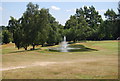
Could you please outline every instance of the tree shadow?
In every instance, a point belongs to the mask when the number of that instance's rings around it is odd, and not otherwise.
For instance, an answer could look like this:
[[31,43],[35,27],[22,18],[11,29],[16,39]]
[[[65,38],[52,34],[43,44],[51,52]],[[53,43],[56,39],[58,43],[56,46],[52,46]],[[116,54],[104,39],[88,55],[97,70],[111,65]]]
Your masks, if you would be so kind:
[[71,45],[68,47],[75,48],[81,48],[79,49],[71,50],[68,52],[78,52],[76,51],[80,52],[93,51],[99,51],[96,49],[86,47],[83,45]]
[[33,50],[32,49],[26,50],[19,50],[21,51],[17,50],[19,51],[9,52],[10,53],[17,53],[26,52],[38,50],[41,50],[41,48],[37,48]]
[[68,44],[70,44],[80,43],[84,43],[88,41],[85,40],[81,40],[83,41],[75,41],[77,42],[69,41]]

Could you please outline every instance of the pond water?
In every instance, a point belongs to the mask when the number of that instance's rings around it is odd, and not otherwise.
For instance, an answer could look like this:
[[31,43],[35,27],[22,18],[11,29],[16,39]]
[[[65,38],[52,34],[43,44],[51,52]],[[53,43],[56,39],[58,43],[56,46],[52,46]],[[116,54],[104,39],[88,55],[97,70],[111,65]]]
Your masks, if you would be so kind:
[[63,40],[59,45],[59,47],[49,48],[49,51],[62,52],[72,52],[83,51],[87,51],[92,49],[88,48],[87,48],[82,45],[72,45],[67,43],[69,42],[66,42],[66,37],[65,35]]

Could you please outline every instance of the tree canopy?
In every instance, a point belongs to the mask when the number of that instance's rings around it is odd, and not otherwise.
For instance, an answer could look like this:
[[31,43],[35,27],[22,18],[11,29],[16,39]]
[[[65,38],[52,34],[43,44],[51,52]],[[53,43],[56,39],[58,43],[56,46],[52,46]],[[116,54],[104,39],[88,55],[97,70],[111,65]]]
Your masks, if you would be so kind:
[[113,40],[120,36],[118,31],[120,23],[120,3],[118,6],[118,10],[119,14],[115,13],[113,9],[108,9],[104,14],[106,18],[106,20],[103,20],[101,16],[94,6],[88,6],[90,7],[85,6],[82,8],[76,9],[76,13],[75,14],[70,16],[70,18],[66,21],[65,26],[61,25],[57,20],[56,22],[56,18],[51,15],[48,9],[43,8],[39,9],[39,5],[31,3],[28,3],[26,10],[19,19],[15,19],[15,18],[11,16],[9,21],[8,26],[2,26],[3,31],[2,36],[2,42],[6,44],[10,42],[10,41],[14,43],[18,49],[23,48],[26,50],[27,50],[28,46],[33,46],[33,51],[35,48],[35,46],[40,45],[44,46],[47,45],[55,45],[62,41],[64,35],[65,36],[67,37],[67,41],[72,41],[74,42],[84,40]]

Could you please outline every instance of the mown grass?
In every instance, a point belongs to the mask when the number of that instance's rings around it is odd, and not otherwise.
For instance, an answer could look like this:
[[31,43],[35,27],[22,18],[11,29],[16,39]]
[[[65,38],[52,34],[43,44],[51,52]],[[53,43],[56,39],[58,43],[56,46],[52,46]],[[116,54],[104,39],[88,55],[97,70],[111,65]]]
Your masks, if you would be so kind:
[[[2,54],[3,60],[3,68],[14,67],[20,66],[31,65],[36,63],[40,64],[42,62],[56,62],[55,64],[51,64],[44,66],[39,66],[41,65],[28,67],[26,68],[22,68],[11,70],[9,70],[3,71],[3,78],[6,79],[28,79],[26,78],[35,79],[117,79],[118,77],[118,42],[116,41],[86,41],[88,42],[84,42],[72,44],[74,47],[78,47],[82,46],[86,48],[92,49],[96,49],[91,51],[77,52],[51,52],[46,49],[50,47],[39,47],[41,46],[35,47],[38,49],[36,50],[28,51],[24,51],[24,49],[17,50],[17,48],[14,48],[14,44],[3,45],[3,56]],[[30,46],[29,49],[31,48]],[[53,45],[52,47],[54,47]],[[95,51],[96,50],[98,51]]]

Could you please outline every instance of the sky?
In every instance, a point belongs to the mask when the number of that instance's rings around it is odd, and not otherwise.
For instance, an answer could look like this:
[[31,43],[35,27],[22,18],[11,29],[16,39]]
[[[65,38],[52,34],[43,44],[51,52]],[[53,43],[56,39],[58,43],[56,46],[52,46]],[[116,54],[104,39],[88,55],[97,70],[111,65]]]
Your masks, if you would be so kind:
[[[67,20],[69,19],[70,15],[74,15],[75,14],[75,10],[76,8],[80,8],[84,6],[91,6],[93,5],[98,12],[99,10],[99,14],[102,15],[102,18],[105,19],[104,14],[107,10],[108,9],[112,9],[117,13],[118,13],[117,9],[118,7],[118,3],[117,1],[115,2],[33,2],[34,4],[38,4],[39,6],[39,8],[49,8],[50,15],[51,14],[52,14],[60,24],[64,25]],[[16,18],[16,19],[20,18],[25,11],[27,7],[25,6],[30,2],[3,2],[1,3],[0,4],[0,18],[2,17],[2,20],[0,19],[0,25],[6,25],[4,26],[8,25],[8,20],[9,22],[10,16],[12,16]]]

